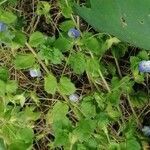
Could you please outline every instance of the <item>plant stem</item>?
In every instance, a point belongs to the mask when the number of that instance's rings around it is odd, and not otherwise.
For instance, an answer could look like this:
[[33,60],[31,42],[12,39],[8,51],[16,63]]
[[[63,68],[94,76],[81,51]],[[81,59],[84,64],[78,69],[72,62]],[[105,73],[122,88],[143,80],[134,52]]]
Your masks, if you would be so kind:
[[107,83],[107,82],[104,77],[100,69],[98,69],[99,74],[103,81],[106,87],[108,92],[110,93],[111,91],[108,84]]
[[0,6],[1,5],[9,0],[2,0],[4,1],[0,2]]
[[131,102],[129,94],[127,94],[127,99],[130,107],[135,118],[138,125],[139,125],[139,120],[133,107]]
[[38,61],[46,72],[46,73],[50,74],[50,72],[46,66],[39,57],[31,46],[27,43],[26,44],[26,45],[28,48],[33,54],[37,59]]
[[116,65],[120,78],[122,78],[122,74],[120,69],[118,61],[114,54],[113,55]]

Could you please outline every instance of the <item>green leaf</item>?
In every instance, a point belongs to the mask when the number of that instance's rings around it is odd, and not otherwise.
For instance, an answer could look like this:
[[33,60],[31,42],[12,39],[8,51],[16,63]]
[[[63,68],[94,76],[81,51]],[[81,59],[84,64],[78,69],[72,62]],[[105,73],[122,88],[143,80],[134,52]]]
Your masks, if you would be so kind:
[[41,32],[37,31],[33,33],[32,33],[29,40],[29,44],[33,47],[37,47],[42,44],[44,43],[45,39],[45,37]]
[[89,74],[93,77],[98,77],[99,76],[99,72],[97,71],[101,68],[100,67],[98,59],[94,58],[95,59],[91,58],[87,58],[86,70],[88,74]]
[[137,56],[139,59],[144,60],[149,60],[149,56],[147,51],[143,50],[139,52]]
[[119,44],[113,47],[112,48],[112,52],[115,57],[119,59],[121,57],[123,57],[128,49],[128,47],[124,44]]
[[5,11],[1,9],[0,12],[0,18],[1,22],[3,22],[7,24],[9,24],[14,23],[17,19],[16,14],[15,16],[12,12],[6,11]]
[[33,141],[34,133],[32,129],[30,128],[23,128],[19,130],[16,135],[17,139],[19,139],[23,141],[27,144],[31,145]]
[[117,143],[111,142],[109,145],[108,150],[120,150],[120,146],[119,143]]
[[90,96],[86,97],[85,97],[82,102],[80,108],[85,116],[88,118],[95,117],[96,113],[96,109],[93,98]]
[[[141,0],[132,1],[131,3],[131,0],[118,0],[114,2],[114,0],[90,0],[91,4],[91,8],[83,7],[81,7],[76,4],[75,7],[75,12],[78,14],[98,31],[105,32],[111,34],[115,36],[121,40],[136,46],[142,48],[149,50],[150,48],[150,33],[149,24],[150,26],[149,17],[149,9],[150,1],[148,0],[141,1]],[[142,12],[138,10],[143,10]]]
[[55,138],[54,143],[56,147],[59,147],[65,145],[69,143],[69,133],[68,132],[64,130],[60,130],[60,131],[55,133]]
[[7,81],[9,77],[9,73],[8,69],[4,67],[0,67],[0,80],[1,80],[5,82]]
[[76,136],[78,140],[82,142],[83,141],[88,141],[88,140],[91,136],[96,126],[95,122],[94,121],[94,120],[87,119],[84,119],[80,120],[77,124],[77,126],[73,132],[74,136]]
[[134,78],[135,82],[140,83],[144,82],[144,74],[140,74],[139,71],[139,63],[142,59],[143,57],[143,59],[146,58],[145,52],[140,53],[137,55],[140,57],[132,56],[130,57],[130,61],[131,65],[130,67]]
[[40,112],[35,112],[35,110],[34,112],[35,108],[30,106],[31,107],[26,107],[23,111],[18,114],[19,120],[20,118],[23,122],[28,124],[32,122],[33,121],[37,121],[35,120],[39,119],[40,115]]
[[107,94],[107,100],[112,104],[115,106],[118,106],[120,104],[120,100],[121,92],[120,90],[116,90],[112,92]]
[[65,95],[69,95],[73,94],[76,90],[75,86],[74,85],[70,80],[69,78],[65,77],[61,77],[58,87],[58,88],[61,93]]
[[52,111],[51,108],[47,114],[47,119],[48,123],[47,121],[48,124],[52,122],[57,122],[55,121],[63,120],[66,116],[67,112],[68,114],[69,106],[68,108],[67,104],[63,103],[59,101],[54,105]]
[[16,81],[15,80],[11,80],[7,82],[6,87],[6,93],[12,93],[16,92],[16,91],[18,87],[18,85]]
[[83,40],[83,43],[87,49],[95,54],[100,54],[101,52],[101,47],[100,43],[97,38],[90,36],[92,37],[86,38]]
[[13,34],[15,34],[15,36],[13,40],[13,44],[12,42],[13,47],[15,47],[19,48],[24,46],[26,42],[27,39],[26,38],[25,34],[21,33],[23,32],[17,31]]
[[37,15],[45,15],[49,13],[51,6],[48,2],[44,1],[40,1],[39,3],[38,1],[37,10],[36,11]]
[[75,26],[74,22],[72,20],[68,20],[63,22],[60,24],[60,29],[65,32],[68,32],[70,28],[74,28]]
[[57,64],[61,64],[64,57],[62,53],[59,49],[55,48],[48,47],[44,46],[43,45],[40,49],[39,55],[41,58],[42,59],[49,60],[52,62],[50,63]]
[[104,52],[112,47],[113,44],[118,44],[120,41],[115,37],[110,37],[112,38],[107,39],[102,48],[102,52],[103,50]]
[[133,138],[127,139],[125,149],[137,150],[141,150],[141,146],[139,142],[137,141],[135,137],[131,137]]
[[58,49],[63,52],[65,52],[71,49],[72,47],[72,46],[69,40],[63,37],[59,37],[54,43],[54,47]]
[[132,88],[134,84],[134,82],[130,80],[132,79],[128,76],[124,76],[126,77],[123,77],[120,81],[118,77],[113,77],[111,81],[112,85],[112,89],[114,89],[111,91],[116,92],[118,90],[119,90],[123,93],[130,93],[134,90]]
[[130,97],[133,107],[141,108],[145,106],[148,102],[148,97],[146,93],[142,91],[137,91],[139,92],[134,92],[133,95],[132,93]]
[[108,105],[106,109],[108,116],[112,119],[116,121],[121,117],[121,112],[118,111],[116,107],[115,109],[112,105]]
[[51,52],[51,55],[50,59],[53,64],[61,64],[63,59],[63,55],[61,51],[58,49],[54,48]]
[[72,4],[72,2],[73,1],[69,0],[66,2],[65,0],[61,0],[58,2],[61,9],[62,15],[67,18],[70,18],[73,11],[72,10],[72,6],[71,8]]
[[57,81],[55,77],[51,74],[50,74],[44,78],[44,88],[47,93],[51,94],[55,94],[57,87]]
[[33,55],[31,54],[19,54],[15,56],[14,65],[15,63],[15,68],[18,69],[26,69],[30,68],[34,65],[35,61],[35,59]]
[[25,142],[24,144],[24,142],[20,140],[16,140],[16,141],[10,144],[8,148],[8,150],[27,150],[29,148],[26,144]]
[[80,52],[76,53],[75,53],[71,55],[69,59],[69,63],[71,66],[71,67],[76,74],[81,74],[85,71],[86,67],[86,60],[84,54]]
[[106,127],[107,129],[107,127],[109,123],[109,119],[107,114],[102,112],[103,113],[98,114],[97,117],[98,123],[98,127],[100,130],[104,130]]

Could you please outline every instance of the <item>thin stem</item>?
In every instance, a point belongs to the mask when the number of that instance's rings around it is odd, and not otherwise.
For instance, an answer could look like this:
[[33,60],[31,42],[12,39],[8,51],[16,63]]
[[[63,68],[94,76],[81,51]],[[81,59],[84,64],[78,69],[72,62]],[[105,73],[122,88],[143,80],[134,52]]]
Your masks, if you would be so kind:
[[31,46],[27,43],[26,44],[26,45],[28,48],[33,54],[37,59],[38,61],[46,72],[46,73],[50,74],[50,72],[46,66],[39,57]]
[[135,118],[138,125],[139,125],[139,120],[133,107],[131,102],[129,94],[127,94],[127,99],[130,107]]
[[2,0],[4,1],[0,2],[0,6],[1,5],[9,0]]
[[122,74],[119,66],[119,64],[117,59],[113,54],[116,65],[120,78],[122,78]]
[[[108,84],[107,83],[107,82],[104,77],[100,69],[98,69],[98,72],[101,78],[105,85],[108,92],[111,93],[111,91]],[[94,57],[92,53],[90,51],[90,54],[92,58],[93,60],[94,58]]]
[[99,74],[105,85],[108,92],[110,93],[111,91],[108,84],[107,83],[107,82],[104,77],[100,69],[98,69]]

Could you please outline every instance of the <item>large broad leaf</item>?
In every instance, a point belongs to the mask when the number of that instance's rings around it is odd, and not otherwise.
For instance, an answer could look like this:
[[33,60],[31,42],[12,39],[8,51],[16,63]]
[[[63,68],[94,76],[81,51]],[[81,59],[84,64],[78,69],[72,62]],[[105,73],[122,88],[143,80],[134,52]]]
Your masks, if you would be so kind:
[[135,46],[149,50],[150,50],[150,1],[148,0],[90,0],[91,2],[91,8],[84,7],[80,7],[77,5],[75,5],[75,11],[91,25],[97,30],[111,34],[115,36],[121,40],[129,43]]

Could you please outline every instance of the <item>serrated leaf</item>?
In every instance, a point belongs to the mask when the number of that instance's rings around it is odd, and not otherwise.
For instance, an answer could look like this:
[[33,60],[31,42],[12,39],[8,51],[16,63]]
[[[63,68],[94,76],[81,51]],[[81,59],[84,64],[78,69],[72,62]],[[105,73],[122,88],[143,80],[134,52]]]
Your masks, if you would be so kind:
[[11,80],[7,82],[6,87],[6,92],[8,93],[12,93],[16,92],[16,91],[18,87],[18,85],[16,81],[15,80]]
[[88,38],[83,40],[83,43],[87,49],[95,54],[100,54],[101,52],[101,47],[100,43],[97,38],[91,36],[91,37]]
[[34,65],[35,61],[35,59],[33,55],[31,54],[20,54],[16,55],[14,62],[16,70],[17,69],[26,69],[30,68]]
[[137,56],[139,59],[144,60],[148,60],[149,59],[149,55],[148,55],[147,51],[143,50],[139,52]]
[[86,70],[88,74],[89,73],[92,77],[98,77],[99,75],[98,69],[99,70],[100,69],[100,65],[98,59],[94,58],[95,59],[91,58],[87,58]]
[[75,26],[74,22],[71,20],[67,20],[69,21],[65,21],[60,24],[60,29],[65,32],[70,31],[68,30],[75,27]]
[[37,31],[33,33],[32,33],[29,39],[29,44],[33,47],[37,47],[43,43],[44,43],[45,39],[45,37],[41,32]]
[[27,39],[26,38],[25,34],[21,33],[23,32],[17,31],[14,33],[15,36],[12,43],[12,46],[15,47],[19,48],[24,46],[26,42]]
[[73,132],[73,133],[77,138],[79,141],[83,142],[84,141],[88,141],[88,140],[90,137],[96,126],[94,125],[96,125],[94,121],[94,120],[87,119],[83,119],[79,121],[76,128]]
[[37,15],[45,15],[49,13],[51,6],[48,2],[44,1],[40,1],[39,3],[38,1],[37,10],[36,11]]
[[25,144],[27,143],[25,143],[21,140],[16,140],[8,146],[9,150],[27,150],[28,149],[28,145]]
[[15,22],[17,18],[16,15],[15,16],[12,12],[6,11],[5,11],[1,9],[0,12],[0,18],[1,22],[3,22],[7,24],[10,24]]
[[66,52],[67,51],[72,47],[70,41],[67,39],[63,37],[59,37],[54,43],[54,47],[58,49],[63,52]]
[[31,143],[32,145],[34,134],[33,130],[30,128],[23,128],[19,130],[18,131],[16,135],[17,139],[19,139],[25,142],[25,143],[30,145]]
[[96,113],[96,109],[93,98],[90,96],[86,97],[85,97],[82,102],[80,108],[85,116],[88,118],[90,118],[95,117]]
[[86,67],[86,60],[84,54],[80,52],[74,54],[72,54],[69,59],[69,63],[71,66],[71,67],[75,73],[80,74],[81,74],[85,71]]
[[44,78],[44,88],[47,93],[51,94],[55,94],[57,87],[57,81],[55,77],[51,74],[50,74]]
[[51,58],[50,59],[53,64],[61,64],[63,59],[63,55],[61,51],[58,49],[54,48],[51,52]]
[[141,91],[137,91],[139,92],[136,92],[132,94],[131,94],[130,98],[133,106],[139,108],[141,108],[148,103],[148,98],[147,94]]
[[63,94],[65,95],[69,95],[73,94],[76,90],[76,89],[74,85],[69,78],[65,77],[61,77],[58,87],[59,91]]
[[61,0],[58,2],[61,9],[62,15],[67,18],[70,18],[73,11],[72,10],[72,6],[71,8],[72,4],[72,1],[70,0],[67,1],[67,4],[65,0]]
[[6,82],[7,81],[9,77],[9,73],[7,68],[3,67],[0,67],[0,80],[2,80]]

